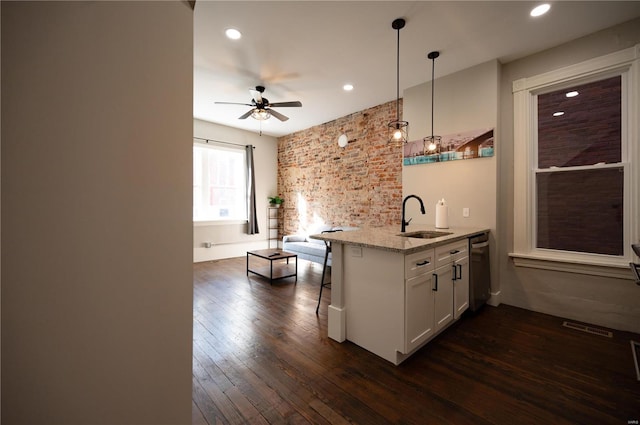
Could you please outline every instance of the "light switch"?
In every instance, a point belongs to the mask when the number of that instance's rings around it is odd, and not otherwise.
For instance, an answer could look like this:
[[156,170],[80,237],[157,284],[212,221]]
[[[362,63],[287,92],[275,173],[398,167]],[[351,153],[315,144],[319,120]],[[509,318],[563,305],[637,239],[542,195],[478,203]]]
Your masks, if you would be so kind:
[[463,217],[468,218],[470,215],[470,209],[468,207],[464,207],[466,208],[463,208]]

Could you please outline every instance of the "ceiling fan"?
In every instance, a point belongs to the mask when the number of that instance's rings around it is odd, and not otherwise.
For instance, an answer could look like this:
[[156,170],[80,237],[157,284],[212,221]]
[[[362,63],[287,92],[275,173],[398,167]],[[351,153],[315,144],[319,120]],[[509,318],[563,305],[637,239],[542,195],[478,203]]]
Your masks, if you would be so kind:
[[260,120],[267,120],[271,115],[282,121],[288,121],[288,117],[270,108],[273,107],[301,107],[302,103],[298,101],[282,102],[270,103],[267,98],[261,97],[265,90],[265,86],[256,86],[255,89],[251,89],[249,90],[252,96],[251,103],[218,102],[214,104],[243,105],[252,107],[253,108],[238,118],[241,119],[245,119],[251,116],[255,119]]

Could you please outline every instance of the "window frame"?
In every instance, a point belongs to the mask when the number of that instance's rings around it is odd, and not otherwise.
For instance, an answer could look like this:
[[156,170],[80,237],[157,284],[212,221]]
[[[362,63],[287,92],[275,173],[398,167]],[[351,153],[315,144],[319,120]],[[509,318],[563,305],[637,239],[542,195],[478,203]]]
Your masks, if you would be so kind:
[[[640,239],[639,227],[640,177],[640,147],[638,143],[638,119],[640,95],[640,82],[639,67],[640,45],[536,76],[519,79],[513,82],[514,120],[514,205],[513,252],[509,253],[516,266],[529,267],[620,278],[631,279],[629,264],[634,258],[630,245]],[[536,247],[536,189],[535,182],[537,171],[537,95],[609,77],[621,74],[622,92],[622,130],[621,163],[614,165],[624,167],[624,250],[621,256],[551,250]]]
[[[244,199],[246,200],[248,197],[246,179],[247,181],[246,160],[246,152],[243,146],[241,147],[237,147],[225,144],[217,144],[214,142],[208,141],[205,143],[194,140],[193,147],[215,150],[240,152],[243,157],[243,173],[245,181],[242,187],[244,191]],[[210,218],[200,219],[192,218],[194,226],[226,225],[231,224],[243,224],[248,222],[248,211],[247,202],[245,202],[244,218],[226,218],[214,219]]]

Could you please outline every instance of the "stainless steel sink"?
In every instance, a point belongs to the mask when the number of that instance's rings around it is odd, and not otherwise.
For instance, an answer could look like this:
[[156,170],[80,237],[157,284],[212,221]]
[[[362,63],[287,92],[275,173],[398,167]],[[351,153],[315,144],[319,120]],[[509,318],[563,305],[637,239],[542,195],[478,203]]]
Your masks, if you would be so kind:
[[400,236],[414,238],[430,239],[444,236],[451,235],[453,232],[433,231],[417,231],[413,232],[406,232],[397,235]]

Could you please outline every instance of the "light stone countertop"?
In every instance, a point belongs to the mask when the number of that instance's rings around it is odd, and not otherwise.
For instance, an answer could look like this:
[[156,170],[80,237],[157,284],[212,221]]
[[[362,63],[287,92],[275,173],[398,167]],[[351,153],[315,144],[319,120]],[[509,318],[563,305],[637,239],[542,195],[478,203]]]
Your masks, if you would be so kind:
[[471,237],[474,235],[489,232],[490,229],[486,228],[453,227],[446,229],[437,229],[433,226],[421,225],[415,225],[407,226],[406,233],[410,233],[418,231],[435,231],[452,233],[449,235],[427,239],[399,236],[401,234],[399,226],[373,227],[364,228],[357,230],[344,231],[310,235],[311,238],[333,242],[378,249],[409,254],[448,243]]

